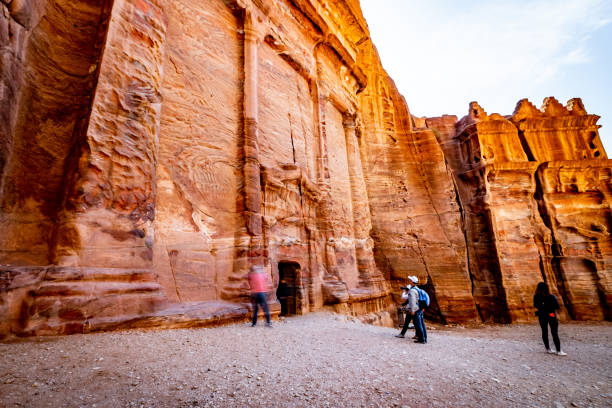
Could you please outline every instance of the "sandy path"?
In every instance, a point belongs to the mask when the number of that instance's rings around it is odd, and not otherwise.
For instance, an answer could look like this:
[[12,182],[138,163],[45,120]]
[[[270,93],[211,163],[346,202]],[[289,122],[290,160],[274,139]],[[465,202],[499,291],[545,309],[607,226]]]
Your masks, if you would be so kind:
[[539,328],[532,325],[486,327],[477,329],[430,329],[428,345],[413,344],[411,340],[394,338],[397,330],[366,325],[330,313],[316,313],[275,323],[274,328],[259,327],[251,328],[244,324],[215,328],[162,331],[132,331],[21,340],[13,343],[0,343],[0,406],[55,407],[103,407],[294,406],[298,407],[321,406],[469,406],[612,407],[612,324],[567,324],[560,327],[561,338],[567,358],[545,354],[539,338]]

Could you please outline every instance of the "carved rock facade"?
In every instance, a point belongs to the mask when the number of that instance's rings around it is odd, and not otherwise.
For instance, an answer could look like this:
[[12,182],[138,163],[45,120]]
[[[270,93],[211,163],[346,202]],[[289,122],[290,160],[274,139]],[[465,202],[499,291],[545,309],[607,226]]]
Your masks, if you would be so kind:
[[[459,123],[452,117],[426,119],[417,128],[406,103],[383,68],[356,0],[2,0],[0,20],[0,334],[30,335],[85,332],[123,327],[186,327],[245,319],[249,311],[247,273],[251,266],[263,266],[275,288],[283,276],[291,286],[289,313],[303,314],[327,306],[381,324],[389,324],[396,294],[408,275],[418,275],[433,298],[430,316],[450,322],[490,320],[517,321],[531,318],[530,298],[536,283],[544,277],[562,297],[570,315],[578,319],[610,319],[609,226],[609,165],[597,134],[596,115],[587,115],[578,99],[565,108],[551,99],[541,112],[524,100],[512,117],[488,116],[475,104]],[[269,299],[276,314],[280,309],[273,292]]]

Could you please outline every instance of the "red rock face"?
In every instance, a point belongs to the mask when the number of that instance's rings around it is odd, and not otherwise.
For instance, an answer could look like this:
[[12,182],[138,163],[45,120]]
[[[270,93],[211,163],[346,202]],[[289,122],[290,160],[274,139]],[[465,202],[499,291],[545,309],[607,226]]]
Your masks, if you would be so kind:
[[580,99],[571,99],[565,107],[553,98],[547,98],[540,110],[526,100],[520,101],[512,116],[488,115],[477,103],[471,103],[468,115],[451,126],[455,119],[450,117],[427,119],[427,126],[439,130],[439,139],[453,170],[463,210],[475,301],[482,319],[513,322],[533,319],[531,297],[538,282],[546,281],[563,303],[571,318],[600,320],[609,317],[610,299],[609,273],[607,267],[609,240],[607,219],[610,211],[606,207],[610,167],[597,132],[597,116],[587,114]]
[[[302,314],[328,305],[371,322],[390,325],[395,296],[409,275],[417,275],[432,297],[430,317],[449,322],[531,320],[531,297],[536,283],[545,278],[564,302],[570,317],[578,319],[610,319],[608,166],[597,132],[596,116],[588,115],[577,98],[564,107],[550,98],[541,111],[523,100],[512,117],[489,116],[475,104],[466,118],[412,119],[407,104],[383,69],[357,2],[353,0],[117,0],[113,1],[15,0],[0,2],[0,45],[3,50],[0,68],[0,264],[0,334],[27,335],[84,332],[125,327],[188,327],[244,319],[249,311],[247,273],[252,266],[265,269],[275,290],[281,278],[289,283],[291,313]],[[268,296],[274,314],[280,310],[274,291]]]

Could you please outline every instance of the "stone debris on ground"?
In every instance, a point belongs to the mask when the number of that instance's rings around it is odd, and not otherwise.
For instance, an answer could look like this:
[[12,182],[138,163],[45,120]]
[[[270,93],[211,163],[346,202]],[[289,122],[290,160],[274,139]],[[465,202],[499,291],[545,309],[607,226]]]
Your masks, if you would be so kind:
[[0,344],[0,407],[345,407],[458,407],[612,407],[612,323],[575,323],[561,325],[561,339],[567,358],[545,353],[538,325],[451,327],[431,325],[428,345],[414,344],[408,335],[403,339],[394,338],[397,329],[367,325],[338,314],[322,312],[275,321],[271,330],[262,324],[252,328],[243,323],[220,327],[161,331],[130,331],[54,337],[15,339]]

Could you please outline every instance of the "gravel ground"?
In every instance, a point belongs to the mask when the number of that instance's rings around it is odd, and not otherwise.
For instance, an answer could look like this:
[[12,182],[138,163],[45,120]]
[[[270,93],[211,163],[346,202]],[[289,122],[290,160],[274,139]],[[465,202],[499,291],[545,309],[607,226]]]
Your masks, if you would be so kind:
[[260,406],[322,407],[329,406],[421,406],[465,406],[612,407],[612,323],[561,325],[560,335],[567,357],[546,354],[539,338],[539,327],[534,325],[496,326],[473,328],[430,326],[428,345],[415,344],[411,340],[394,338],[398,330],[366,325],[344,316],[324,312],[289,318],[275,323],[273,328],[242,324],[213,328],[161,331],[131,331],[30,339],[0,343],[0,407],[185,407],[212,406],[227,407]]

